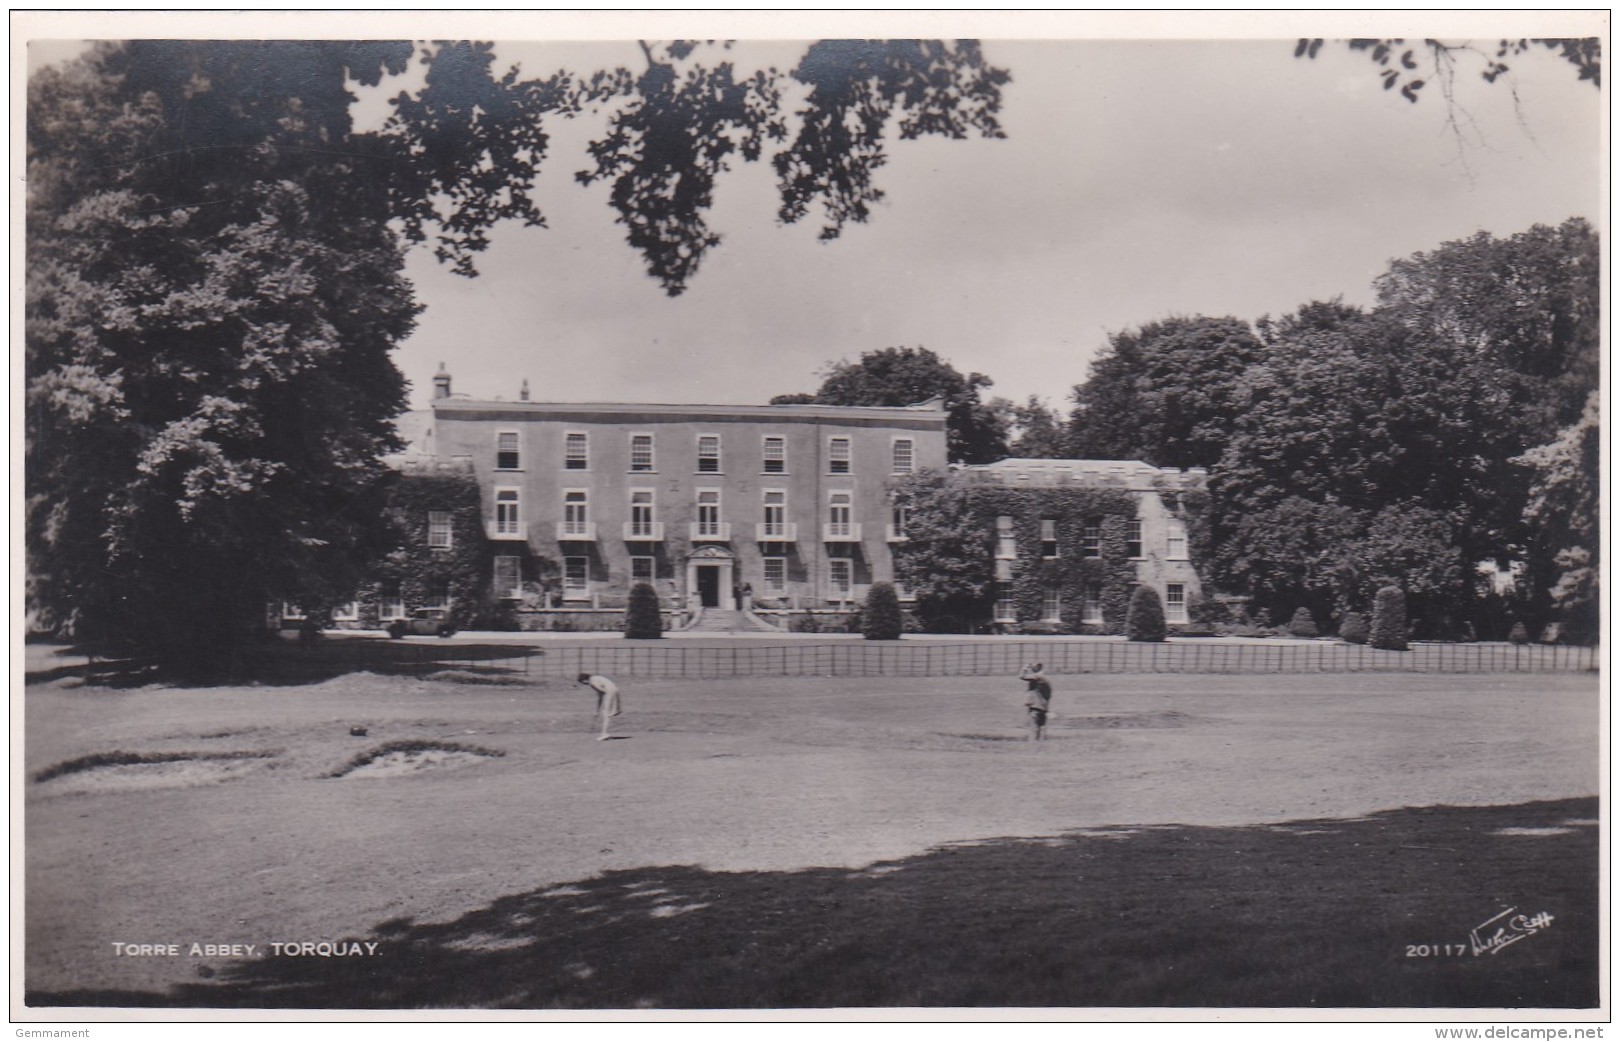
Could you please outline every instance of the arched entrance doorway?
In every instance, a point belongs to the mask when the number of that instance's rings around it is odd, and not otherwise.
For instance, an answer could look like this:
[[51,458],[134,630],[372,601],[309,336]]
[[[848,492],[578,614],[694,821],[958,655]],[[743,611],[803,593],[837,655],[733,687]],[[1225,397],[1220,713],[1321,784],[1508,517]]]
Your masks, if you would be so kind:
[[736,608],[733,595],[735,560],[733,553],[724,546],[706,545],[696,549],[687,559],[685,595],[689,605],[732,610]]

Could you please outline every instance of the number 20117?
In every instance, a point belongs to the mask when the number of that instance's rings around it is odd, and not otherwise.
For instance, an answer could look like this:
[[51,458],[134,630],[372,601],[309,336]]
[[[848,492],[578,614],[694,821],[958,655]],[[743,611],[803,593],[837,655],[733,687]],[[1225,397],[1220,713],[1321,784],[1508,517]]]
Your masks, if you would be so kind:
[[1413,958],[1442,956],[1460,956],[1466,954],[1466,946],[1461,944],[1407,944],[1406,949],[1406,958]]

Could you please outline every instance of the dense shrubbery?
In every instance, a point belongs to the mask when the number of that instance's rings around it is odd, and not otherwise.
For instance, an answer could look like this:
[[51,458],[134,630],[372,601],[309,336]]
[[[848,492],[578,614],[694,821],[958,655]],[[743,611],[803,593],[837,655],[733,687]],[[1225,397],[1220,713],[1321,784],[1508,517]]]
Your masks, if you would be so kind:
[[843,613],[809,614],[796,614],[788,617],[787,626],[789,632],[800,633],[856,633],[862,631],[861,623],[862,611],[857,611]]
[[624,636],[633,639],[648,639],[661,638],[663,633],[662,614],[657,593],[651,585],[645,582],[638,582],[630,590],[624,621]]
[[473,618],[471,625],[471,629],[494,632],[515,632],[521,629],[515,602],[507,599],[486,598]]
[[1231,621],[1229,609],[1223,603],[1208,592],[1207,588],[1201,588],[1189,607],[1189,618],[1194,623],[1212,627]]
[[1518,645],[1523,645],[1529,643],[1529,637],[1527,629],[1522,621],[1516,621],[1513,625],[1508,638],[1511,643]]
[[1370,629],[1364,616],[1359,613],[1351,612],[1344,615],[1339,626],[1339,637],[1348,643],[1361,644],[1366,644],[1370,636]]
[[1156,590],[1148,585],[1139,585],[1131,596],[1126,621],[1126,636],[1130,641],[1145,642],[1163,642],[1166,636],[1166,625],[1162,603]]
[[894,640],[900,637],[904,626],[903,617],[897,593],[891,583],[879,581],[870,586],[861,616],[863,636],[869,640]]
[[1375,599],[1369,641],[1373,647],[1389,650],[1407,650],[1407,637],[1405,595],[1398,587],[1386,586],[1378,591]]
[[1296,610],[1288,626],[1288,632],[1293,636],[1299,638],[1315,638],[1320,635],[1315,621],[1308,608],[1302,606]]

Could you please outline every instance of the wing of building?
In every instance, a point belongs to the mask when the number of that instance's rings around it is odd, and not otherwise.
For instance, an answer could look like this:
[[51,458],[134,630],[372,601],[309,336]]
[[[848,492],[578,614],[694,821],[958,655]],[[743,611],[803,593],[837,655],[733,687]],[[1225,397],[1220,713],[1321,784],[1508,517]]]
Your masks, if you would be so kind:
[[[996,490],[995,597],[990,616],[997,627],[1019,626],[1027,630],[1056,625],[1069,632],[1121,632],[1124,604],[1130,585],[1149,585],[1159,594],[1168,624],[1179,627],[1192,621],[1189,610],[1203,594],[1194,562],[1188,522],[1198,512],[1190,507],[1208,486],[1206,469],[1157,468],[1140,461],[1014,458],[962,468],[955,480]],[[1107,511],[1099,510],[1093,492],[1123,493],[1124,512],[1111,540]],[[1033,576],[1039,584],[1028,590],[1023,604],[1017,596],[1019,575]],[[1033,535],[1020,544],[1019,529]],[[1027,490],[1035,495],[998,494]]]

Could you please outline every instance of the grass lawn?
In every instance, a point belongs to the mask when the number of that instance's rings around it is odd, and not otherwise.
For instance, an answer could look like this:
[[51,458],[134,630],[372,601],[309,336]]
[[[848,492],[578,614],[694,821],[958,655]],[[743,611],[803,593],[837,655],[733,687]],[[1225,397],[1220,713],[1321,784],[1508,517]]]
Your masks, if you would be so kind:
[[[306,686],[108,690],[56,679],[26,688],[26,819],[26,992],[30,1006],[673,1008],[887,1006],[1588,1007],[1598,1002],[1598,684],[1582,676],[1124,676],[1059,678],[1049,742],[1021,742],[1021,690],[1012,679],[628,681],[614,742],[593,741],[590,692],[557,680],[504,684],[354,675]],[[271,943],[368,941],[360,956],[275,955]],[[254,944],[248,957],[191,956],[190,944]],[[176,955],[116,955],[114,943],[179,944]]]

